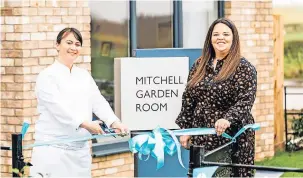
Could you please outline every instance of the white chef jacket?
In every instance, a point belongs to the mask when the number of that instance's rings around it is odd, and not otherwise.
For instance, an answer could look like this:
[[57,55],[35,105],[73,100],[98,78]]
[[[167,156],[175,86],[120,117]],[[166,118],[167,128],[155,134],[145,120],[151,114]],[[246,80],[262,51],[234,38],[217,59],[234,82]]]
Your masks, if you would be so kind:
[[[40,115],[35,125],[35,138],[36,142],[55,140],[71,137],[82,137],[90,134],[85,128],[78,128],[82,122],[92,120],[92,112],[109,126],[118,119],[107,102],[101,94],[95,82],[88,71],[77,67],[73,66],[71,70],[66,66],[56,60],[53,64],[42,71],[37,78],[35,91],[38,103],[37,108]],[[31,176],[38,172],[43,172],[53,176],[68,176],[73,177],[77,176],[84,177],[90,177],[91,156],[90,155],[88,141],[81,141],[77,142],[48,146],[34,147],[32,157],[33,168],[31,168]],[[45,160],[55,160],[56,165],[47,165],[51,162]]]

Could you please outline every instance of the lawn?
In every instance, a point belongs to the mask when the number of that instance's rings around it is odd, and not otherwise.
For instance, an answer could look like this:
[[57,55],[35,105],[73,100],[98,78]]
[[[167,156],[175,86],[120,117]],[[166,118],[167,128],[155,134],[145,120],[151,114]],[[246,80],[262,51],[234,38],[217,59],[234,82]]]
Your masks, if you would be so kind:
[[[303,150],[299,151],[295,151],[290,153],[286,152],[279,152],[271,159],[267,159],[260,162],[256,162],[256,165],[272,166],[279,167],[288,167],[299,168],[303,168]],[[303,177],[303,173],[299,173],[287,172],[289,173],[284,173],[282,177]]]
[[299,32],[295,33],[291,33],[287,34],[284,36],[284,40],[287,42],[288,41],[303,41],[303,33],[302,32]]

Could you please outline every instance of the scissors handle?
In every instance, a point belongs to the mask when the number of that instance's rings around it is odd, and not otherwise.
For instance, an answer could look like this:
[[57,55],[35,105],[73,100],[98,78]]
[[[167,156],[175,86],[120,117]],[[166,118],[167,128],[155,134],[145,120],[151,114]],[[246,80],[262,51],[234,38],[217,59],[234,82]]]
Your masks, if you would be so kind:
[[[103,122],[99,124],[101,128],[104,132],[108,134],[109,133],[115,133],[115,130],[110,128],[102,121]],[[115,136],[112,137],[117,138]]]

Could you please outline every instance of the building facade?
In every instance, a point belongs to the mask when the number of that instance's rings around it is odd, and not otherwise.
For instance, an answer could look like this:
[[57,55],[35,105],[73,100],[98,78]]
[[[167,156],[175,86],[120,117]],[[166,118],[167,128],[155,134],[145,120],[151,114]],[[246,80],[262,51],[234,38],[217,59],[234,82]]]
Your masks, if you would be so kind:
[[[11,146],[11,133],[21,132],[21,126],[24,120],[28,121],[31,125],[24,139],[24,146],[33,142],[34,123],[38,118],[36,107],[37,103],[34,93],[35,81],[39,72],[49,65],[53,63],[57,55],[55,48],[55,40],[59,31],[65,27],[74,27],[80,30],[84,39],[82,54],[76,61],[76,65],[90,70],[99,87],[101,92],[113,107],[113,58],[120,57],[132,56],[132,50],[139,48],[202,48],[208,28],[212,21],[221,16],[229,18],[235,22],[240,34],[242,54],[255,66],[258,72],[258,87],[257,96],[253,110],[256,123],[260,123],[262,128],[256,132],[256,160],[274,156],[274,119],[273,32],[272,1],[225,1],[221,2],[201,1],[150,1],[146,2],[138,1],[99,1],[77,0],[73,1],[53,0],[3,0],[1,6],[1,146]],[[92,166],[92,176],[97,177],[119,176],[134,177],[134,162],[133,156],[127,149],[126,139],[111,140],[92,140],[92,155],[94,156]],[[1,150],[1,173],[3,177],[11,176],[11,152]],[[31,149],[23,151],[26,160],[30,160]]]

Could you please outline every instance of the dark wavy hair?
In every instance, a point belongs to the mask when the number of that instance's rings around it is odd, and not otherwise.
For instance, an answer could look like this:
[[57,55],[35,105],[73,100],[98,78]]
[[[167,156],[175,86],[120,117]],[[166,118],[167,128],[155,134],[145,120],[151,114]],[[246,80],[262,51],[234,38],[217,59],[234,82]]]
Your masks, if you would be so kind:
[[233,41],[229,52],[224,58],[224,63],[221,70],[214,80],[215,82],[222,81],[223,81],[229,78],[235,71],[239,64],[241,59],[240,48],[240,44],[239,35],[236,27],[232,21],[226,18],[219,18],[213,22],[209,28],[204,45],[203,51],[202,52],[202,56],[197,59],[196,64],[196,69],[188,83],[189,86],[192,87],[194,86],[200,81],[204,78],[206,71],[206,66],[210,59],[215,58],[215,51],[212,45],[211,40],[213,31],[216,24],[221,23],[226,25],[231,29],[233,36]]

